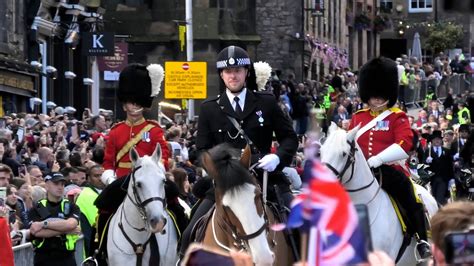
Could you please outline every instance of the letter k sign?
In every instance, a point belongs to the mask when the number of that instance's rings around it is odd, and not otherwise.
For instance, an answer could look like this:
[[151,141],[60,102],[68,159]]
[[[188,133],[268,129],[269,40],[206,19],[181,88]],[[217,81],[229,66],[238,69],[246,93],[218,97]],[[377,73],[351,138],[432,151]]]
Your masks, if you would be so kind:
[[103,34],[99,35],[93,34],[93,44],[92,42],[93,48],[104,48],[103,43],[102,45],[101,40],[104,36]]

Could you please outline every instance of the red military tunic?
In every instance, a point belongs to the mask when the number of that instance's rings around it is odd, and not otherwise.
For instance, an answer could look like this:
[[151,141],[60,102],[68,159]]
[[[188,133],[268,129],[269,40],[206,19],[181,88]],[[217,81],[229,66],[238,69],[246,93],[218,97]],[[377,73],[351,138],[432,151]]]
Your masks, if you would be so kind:
[[129,156],[129,149],[134,146],[140,156],[148,155],[152,155],[157,144],[161,145],[162,158],[166,167],[169,156],[169,151],[167,143],[164,137],[164,133],[160,125],[155,121],[146,120],[142,118],[142,119],[133,125],[128,121],[117,123],[111,130],[106,145],[103,166],[105,170],[114,170],[118,179],[119,178],[124,177],[130,172],[131,166],[131,162]]
[[[358,143],[366,159],[376,155],[390,146],[395,143],[399,144],[406,153],[408,154],[413,144],[413,132],[412,132],[405,112],[397,108],[389,108],[393,112],[382,120],[378,122],[375,126],[363,133],[357,140]],[[374,118],[378,115],[371,112],[370,109],[362,109],[354,114],[351,120],[350,129],[356,126],[360,123],[362,128]]]

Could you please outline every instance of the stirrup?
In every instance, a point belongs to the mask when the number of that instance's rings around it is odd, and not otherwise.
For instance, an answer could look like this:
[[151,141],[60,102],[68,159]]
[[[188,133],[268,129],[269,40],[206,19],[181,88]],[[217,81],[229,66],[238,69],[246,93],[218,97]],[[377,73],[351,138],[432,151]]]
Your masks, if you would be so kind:
[[430,244],[427,241],[423,240],[418,240],[416,245],[415,246],[414,252],[415,258],[418,264],[419,263],[424,262],[428,260],[432,257],[431,250],[432,249],[429,249],[429,256],[425,257],[426,258],[421,258],[421,254],[418,253],[418,249],[419,245],[424,244],[425,244],[430,248]]
[[91,256],[87,258],[81,263],[81,266],[98,266],[98,263],[95,257],[93,256]]

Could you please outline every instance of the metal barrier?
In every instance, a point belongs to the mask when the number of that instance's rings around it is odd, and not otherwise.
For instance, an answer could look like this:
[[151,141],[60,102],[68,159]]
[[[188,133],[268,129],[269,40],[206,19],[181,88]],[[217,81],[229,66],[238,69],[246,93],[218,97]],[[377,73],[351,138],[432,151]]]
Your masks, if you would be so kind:
[[446,98],[449,89],[452,89],[454,95],[461,94],[467,91],[474,91],[474,85],[472,81],[473,79],[471,75],[467,74],[454,74],[450,76],[444,76],[440,81],[435,79],[426,79],[418,82],[412,86],[407,87],[404,92],[404,99],[406,106],[424,107],[425,101],[426,96],[430,85],[436,88],[435,92],[438,99],[442,100]]
[[[29,266],[33,265],[34,259],[34,252],[33,247],[31,243],[27,243],[13,247],[14,257],[14,265],[17,266]],[[80,266],[83,260],[83,236],[82,236],[76,241],[75,256],[76,264]]]

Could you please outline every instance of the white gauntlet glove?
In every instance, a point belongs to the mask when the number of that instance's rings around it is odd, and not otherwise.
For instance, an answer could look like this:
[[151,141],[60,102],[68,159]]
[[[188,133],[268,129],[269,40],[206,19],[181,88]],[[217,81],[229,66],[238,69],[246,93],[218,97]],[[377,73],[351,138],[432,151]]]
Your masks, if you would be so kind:
[[433,158],[431,157],[427,157],[426,162],[426,163],[431,164],[433,160]]
[[369,158],[367,161],[369,167],[374,168],[381,166],[382,164],[395,162],[400,160],[404,160],[408,158],[409,156],[403,149],[400,145],[396,144],[392,144],[392,145],[388,147],[384,150],[382,151],[378,154]]
[[367,162],[370,168],[376,168],[382,165],[383,163],[383,161],[377,156],[373,156],[369,158]]
[[101,176],[101,180],[103,184],[107,186],[108,185],[112,183],[112,182],[116,180],[115,172],[113,170],[109,169],[107,170],[105,170]]
[[280,162],[280,160],[278,156],[274,154],[268,154],[258,161],[259,163],[258,167],[264,170],[269,172],[273,172],[276,168]]

